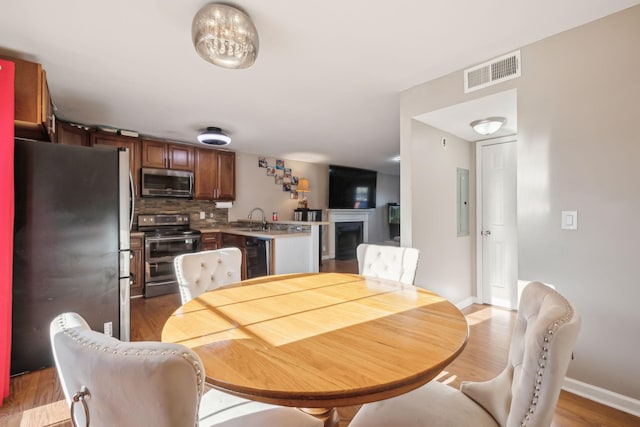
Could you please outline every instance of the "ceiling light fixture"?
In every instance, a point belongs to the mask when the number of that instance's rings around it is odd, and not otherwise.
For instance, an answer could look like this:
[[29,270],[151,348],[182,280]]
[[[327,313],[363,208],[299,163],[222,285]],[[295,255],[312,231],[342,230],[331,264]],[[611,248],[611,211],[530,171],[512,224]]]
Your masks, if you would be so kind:
[[506,123],[506,119],[503,117],[490,117],[488,118],[474,121],[470,123],[470,125],[476,133],[483,135],[490,135],[496,132]]
[[259,48],[259,40],[257,30],[247,14],[236,8],[223,4],[211,3],[201,8],[195,16],[192,25],[192,36],[194,45],[199,55],[205,60],[221,67],[234,69],[250,67],[255,61]]
[[220,128],[216,127],[207,127],[207,130],[199,134],[197,138],[200,143],[211,145],[221,146],[230,144],[231,138],[223,132]]

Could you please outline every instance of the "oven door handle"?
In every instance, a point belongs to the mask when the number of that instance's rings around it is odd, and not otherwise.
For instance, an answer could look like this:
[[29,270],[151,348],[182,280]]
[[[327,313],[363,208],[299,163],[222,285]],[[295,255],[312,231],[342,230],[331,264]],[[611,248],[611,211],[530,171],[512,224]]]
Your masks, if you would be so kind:
[[195,240],[199,241],[200,239],[200,235],[195,235],[193,236],[180,236],[170,237],[166,236],[160,237],[145,237],[145,240],[149,242],[153,242],[174,241],[178,241]]

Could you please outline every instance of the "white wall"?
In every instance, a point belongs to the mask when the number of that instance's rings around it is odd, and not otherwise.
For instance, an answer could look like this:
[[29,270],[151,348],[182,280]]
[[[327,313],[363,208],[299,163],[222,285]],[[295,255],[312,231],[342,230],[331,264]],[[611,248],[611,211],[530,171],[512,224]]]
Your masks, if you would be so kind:
[[[415,283],[419,286],[429,289],[457,303],[469,297],[475,284],[475,224],[470,220],[470,232],[468,236],[457,237],[457,168],[468,169],[470,178],[470,211],[472,215],[475,209],[475,173],[474,152],[470,143],[454,136],[413,120],[412,125],[411,157],[407,156],[407,161],[411,162],[413,173],[411,177],[413,192],[413,200],[411,213],[412,235],[412,246],[420,250],[420,256]],[[447,140],[446,148],[442,149],[441,140],[445,136]]]
[[[635,54],[640,36],[640,5],[522,48],[522,74],[520,78],[464,95],[462,70],[408,90],[401,96],[401,154],[403,159],[413,155],[416,140],[411,117],[515,87],[518,92],[518,239],[519,279],[550,282],[575,305],[583,320],[582,327],[568,373],[569,377],[636,399],[640,399],[640,377],[637,373],[639,368],[640,284],[638,269],[640,249],[640,198],[638,188],[640,181],[640,133],[638,125],[640,94],[637,72],[640,67],[640,55]],[[402,170],[402,205],[420,203],[422,194]],[[561,210],[578,210],[578,231],[560,230]],[[415,240],[421,230],[419,224],[406,224],[412,217],[403,211],[403,245],[406,238]],[[420,167],[424,169],[438,167],[434,160],[426,158]],[[456,292],[462,295],[466,290],[466,284],[460,284]],[[413,165],[412,175],[419,173]]]

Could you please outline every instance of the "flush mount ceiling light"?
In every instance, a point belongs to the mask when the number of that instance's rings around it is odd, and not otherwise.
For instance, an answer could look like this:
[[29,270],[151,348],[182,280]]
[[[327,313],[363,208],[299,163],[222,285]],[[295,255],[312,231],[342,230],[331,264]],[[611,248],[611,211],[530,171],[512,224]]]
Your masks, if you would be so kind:
[[216,127],[207,127],[207,130],[199,134],[197,138],[199,142],[204,144],[220,146],[227,145],[231,142],[231,138],[223,132],[220,128]]
[[490,135],[496,132],[506,123],[506,119],[503,117],[490,117],[488,118],[474,121],[470,123],[470,125],[476,133],[483,135]]
[[197,52],[205,60],[221,67],[235,69],[248,67],[253,64],[257,56],[259,48],[259,40],[257,30],[247,14],[236,8],[223,4],[211,3],[201,8],[195,16],[192,25],[192,39]]

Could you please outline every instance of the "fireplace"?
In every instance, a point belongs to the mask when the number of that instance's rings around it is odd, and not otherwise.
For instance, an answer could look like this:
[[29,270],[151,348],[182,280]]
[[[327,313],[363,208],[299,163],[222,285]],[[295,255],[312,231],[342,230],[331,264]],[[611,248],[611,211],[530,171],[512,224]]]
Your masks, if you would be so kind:
[[[331,209],[327,211],[327,218],[330,223],[327,243],[329,244],[329,250],[328,252],[329,258],[344,259],[352,259],[356,257],[355,249],[359,243],[368,243],[368,217],[371,210],[363,209]],[[344,224],[354,224],[358,224],[359,232],[353,231],[353,225],[348,225],[343,238],[338,236],[337,230]],[[347,253],[339,252],[338,245],[348,246]],[[344,242],[338,242],[339,239],[344,239]]]
[[356,259],[356,249],[359,244],[363,242],[363,222],[359,221],[357,222],[340,222],[335,224],[335,259],[341,260]]

